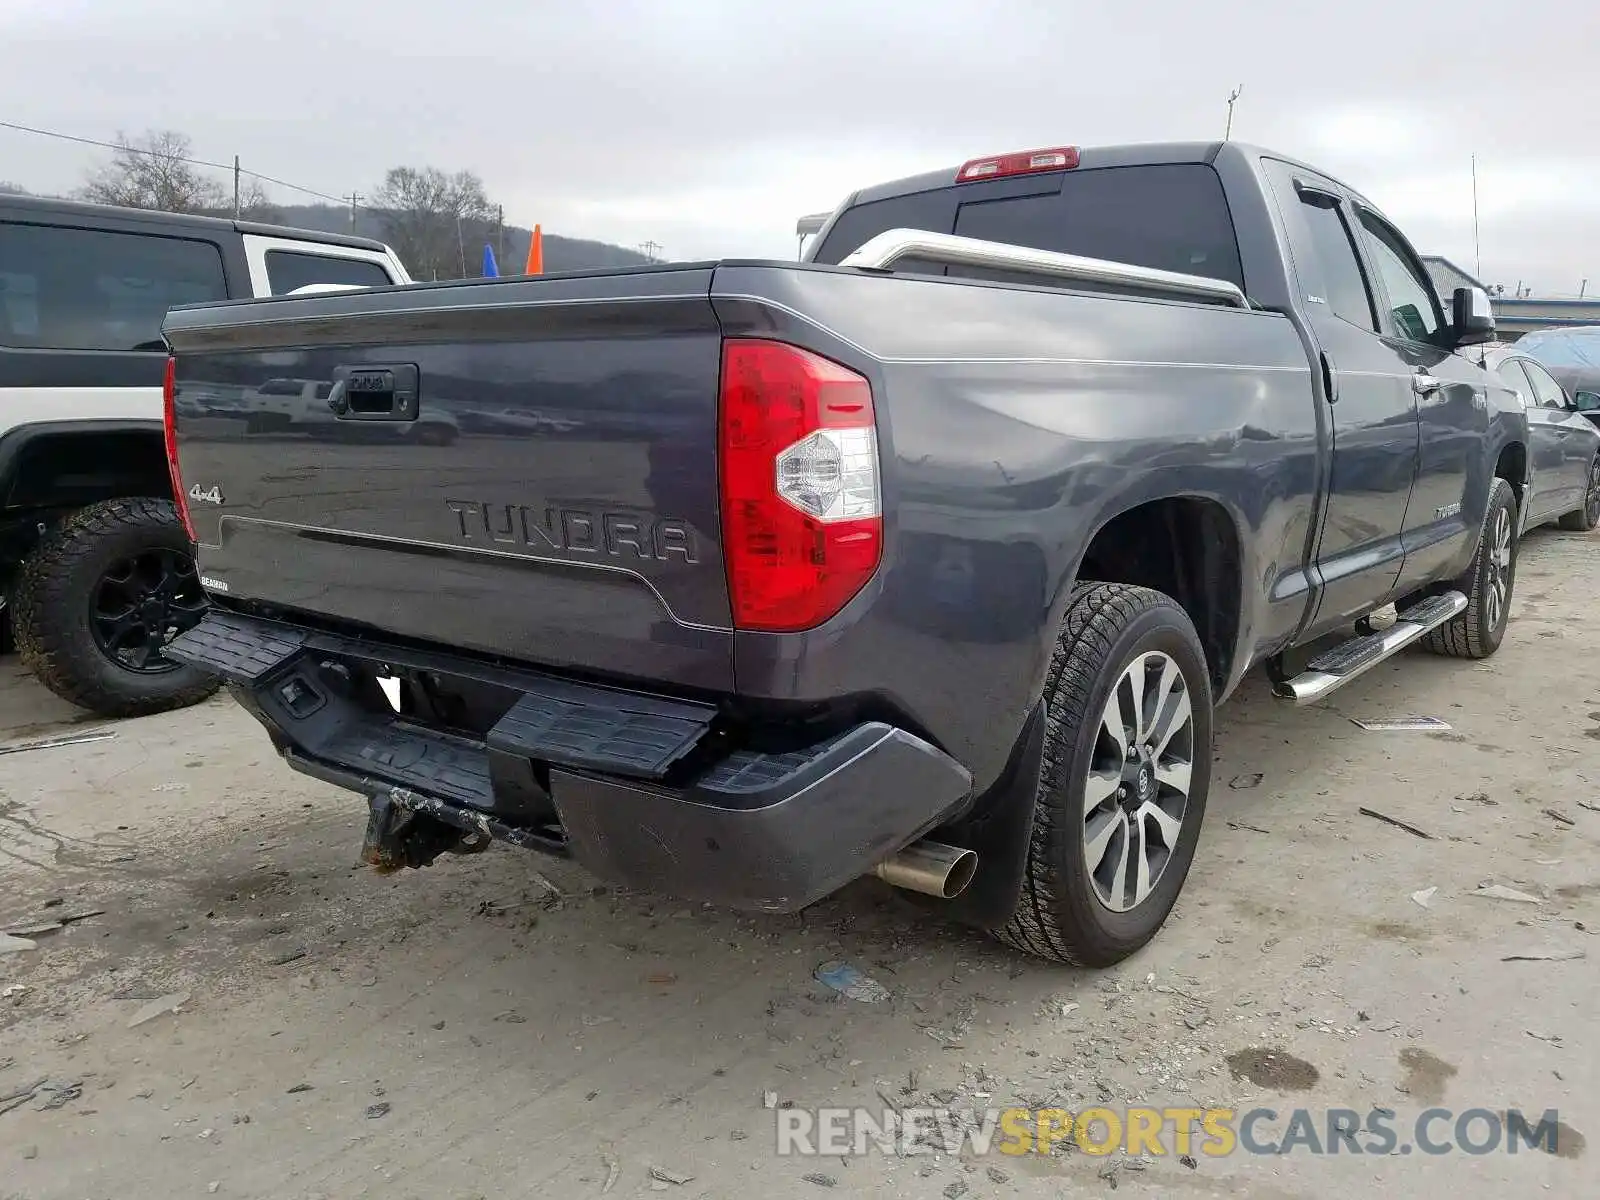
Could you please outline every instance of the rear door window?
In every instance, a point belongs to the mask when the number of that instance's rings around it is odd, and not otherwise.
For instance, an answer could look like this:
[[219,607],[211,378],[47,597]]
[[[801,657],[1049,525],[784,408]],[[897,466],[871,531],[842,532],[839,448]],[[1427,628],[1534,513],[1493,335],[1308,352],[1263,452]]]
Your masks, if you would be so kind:
[[1537,363],[1532,361],[1524,361],[1522,365],[1527,374],[1539,405],[1546,408],[1563,409],[1566,403],[1565,393],[1556,380]]
[[1514,358],[1508,358],[1497,367],[1495,373],[1504,384],[1515,392],[1524,407],[1537,403],[1537,396],[1523,369],[1521,360]]
[[167,311],[176,305],[226,300],[227,291],[221,252],[215,244],[194,239],[33,224],[0,224],[0,344],[16,348],[105,351],[165,350],[160,327]]
[[268,250],[264,256],[270,290],[273,295],[284,295],[304,286],[316,284],[334,284],[367,287],[387,286],[393,282],[385,267],[377,261],[286,250]]
[[1320,277],[1320,297],[1312,290],[1306,297],[1308,303],[1322,300],[1333,314],[1363,330],[1378,332],[1376,313],[1351,232],[1336,198],[1311,191],[1300,191],[1299,208],[1308,240],[1301,254],[1314,260],[1312,264],[1297,262],[1297,268],[1306,284],[1312,284],[1308,267],[1313,266]]

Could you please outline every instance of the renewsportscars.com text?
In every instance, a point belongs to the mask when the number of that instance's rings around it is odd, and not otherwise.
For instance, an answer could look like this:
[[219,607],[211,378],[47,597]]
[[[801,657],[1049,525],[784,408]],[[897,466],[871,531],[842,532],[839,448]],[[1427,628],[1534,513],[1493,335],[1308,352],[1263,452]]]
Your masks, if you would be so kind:
[[1081,1110],[1010,1108],[966,1112],[945,1108],[904,1107],[899,1109],[833,1108],[776,1110],[776,1152],[783,1156],[842,1156],[870,1154],[1048,1154],[1069,1146],[1087,1154],[1224,1157],[1242,1152],[1253,1155],[1485,1155],[1533,1150],[1558,1155],[1561,1124],[1553,1108],[1532,1119],[1517,1110],[1429,1108],[1405,1119],[1391,1109],[1275,1109],[1098,1107]]

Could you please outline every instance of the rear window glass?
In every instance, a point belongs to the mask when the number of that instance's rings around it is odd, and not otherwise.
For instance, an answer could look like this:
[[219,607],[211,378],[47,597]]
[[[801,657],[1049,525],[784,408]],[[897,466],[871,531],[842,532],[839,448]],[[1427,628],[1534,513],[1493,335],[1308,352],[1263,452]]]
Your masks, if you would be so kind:
[[1546,366],[1559,369],[1568,368],[1600,367],[1600,328],[1564,331],[1541,331],[1528,334],[1517,341],[1518,348]]
[[382,265],[371,260],[346,258],[298,251],[269,250],[265,256],[269,287],[273,295],[283,295],[305,286],[315,284],[340,284],[364,287],[386,286],[393,282]]
[[226,299],[227,292],[220,251],[210,242],[161,236],[26,224],[0,224],[0,343],[11,347],[70,350],[165,350],[160,327],[169,307]]
[[866,203],[846,210],[828,233],[814,258],[815,262],[835,265],[875,236],[892,229],[907,228],[949,234],[955,222],[957,199],[953,189],[946,188]]
[[[971,193],[961,185],[861,206],[843,214],[816,261],[835,262],[878,233],[901,226],[923,229],[1221,279],[1243,287],[1242,269],[1233,224],[1218,175],[1206,164],[1158,164],[1062,172],[1060,192],[962,202]],[[950,274],[997,276],[993,271],[951,268]]]
[[1242,271],[1233,226],[1220,181],[1212,168],[1202,164],[1169,164],[1064,172],[1060,194],[962,204],[955,229],[956,234],[1230,281],[1243,287]]

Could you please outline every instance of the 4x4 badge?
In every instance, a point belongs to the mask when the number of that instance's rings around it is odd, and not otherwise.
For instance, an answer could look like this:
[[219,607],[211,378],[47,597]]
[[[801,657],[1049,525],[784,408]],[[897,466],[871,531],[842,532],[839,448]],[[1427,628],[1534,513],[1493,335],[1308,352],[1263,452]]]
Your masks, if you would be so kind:
[[189,489],[187,495],[190,500],[217,505],[223,504],[223,498],[218,486],[214,485],[208,489],[204,489],[197,483]]

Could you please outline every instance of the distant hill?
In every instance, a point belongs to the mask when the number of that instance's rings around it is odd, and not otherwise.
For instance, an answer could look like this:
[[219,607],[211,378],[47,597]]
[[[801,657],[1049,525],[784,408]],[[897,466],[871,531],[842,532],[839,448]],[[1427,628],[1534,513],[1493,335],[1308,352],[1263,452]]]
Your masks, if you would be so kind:
[[[629,267],[647,264],[650,260],[642,253],[609,243],[564,237],[545,232],[543,238],[545,272],[555,272]],[[380,212],[357,208],[355,226],[352,230],[348,209],[329,205],[295,205],[273,204],[273,223],[322,232],[348,233],[385,241]],[[496,245],[496,254],[501,274],[519,274],[526,261],[532,230],[508,225],[503,230],[504,254]],[[484,242],[469,232],[465,250],[468,274],[477,275],[481,269]]]

